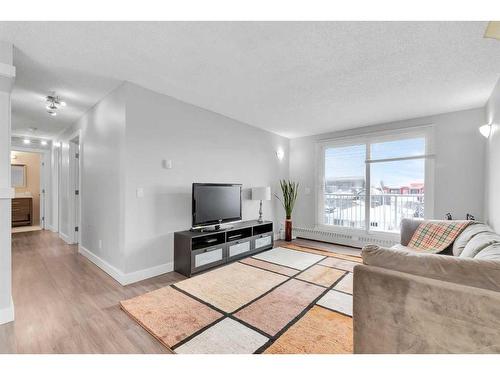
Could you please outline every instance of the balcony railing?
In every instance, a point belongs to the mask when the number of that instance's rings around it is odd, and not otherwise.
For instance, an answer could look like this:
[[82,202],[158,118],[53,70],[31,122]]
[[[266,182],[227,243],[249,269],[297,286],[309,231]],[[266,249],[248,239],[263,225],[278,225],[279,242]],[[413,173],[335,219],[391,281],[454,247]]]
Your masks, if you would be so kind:
[[369,219],[367,223],[366,216],[365,195],[324,193],[324,224],[345,227],[361,229],[365,229],[368,222],[370,230],[397,232],[402,218],[424,218],[424,194],[373,194],[370,196]]

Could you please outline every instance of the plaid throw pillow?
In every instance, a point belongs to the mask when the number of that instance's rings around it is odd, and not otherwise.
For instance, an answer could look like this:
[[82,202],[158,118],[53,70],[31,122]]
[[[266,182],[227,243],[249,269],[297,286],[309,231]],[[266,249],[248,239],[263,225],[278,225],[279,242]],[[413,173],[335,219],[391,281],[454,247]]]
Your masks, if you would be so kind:
[[439,253],[446,249],[449,245],[453,243],[456,238],[472,221],[425,221],[420,224],[408,244],[408,247],[418,250],[431,253]]

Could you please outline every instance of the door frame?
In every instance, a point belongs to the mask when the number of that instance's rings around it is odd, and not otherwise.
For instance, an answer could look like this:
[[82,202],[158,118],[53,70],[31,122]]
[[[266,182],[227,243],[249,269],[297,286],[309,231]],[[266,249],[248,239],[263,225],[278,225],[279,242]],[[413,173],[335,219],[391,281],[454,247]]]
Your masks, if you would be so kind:
[[[79,209],[79,220],[81,223],[81,179],[82,157],[83,146],[81,129],[78,129],[68,134],[66,131],[53,140],[54,144],[57,149],[58,177],[57,176],[58,192],[57,206],[58,216],[58,227],[59,237],[69,244],[77,244],[81,239],[81,227],[78,232],[74,230],[77,222],[75,200],[74,198],[76,181],[75,174],[74,142],[75,138],[79,140],[80,150],[80,156],[78,160],[78,168],[80,200]],[[63,197],[67,205],[62,207]],[[66,218],[65,222],[61,221],[64,216]],[[63,175],[64,177],[64,185],[63,182]]]
[[[73,243],[81,244],[81,148],[81,133],[79,130],[76,135],[72,136],[69,140],[70,160],[69,169],[70,167],[69,184],[71,200],[70,209],[70,217],[72,221],[72,228],[78,227],[78,231],[74,230],[72,231],[73,235]],[[78,190],[78,200],[76,196],[76,190]],[[75,146],[78,145],[78,148]]]
[[51,167],[51,148],[28,147],[13,145],[11,145],[11,151],[26,152],[35,153],[40,154],[40,205],[39,210],[40,218],[39,222],[42,229],[48,229],[51,225],[46,223],[53,223],[52,214],[47,216],[47,207],[50,207],[52,194],[52,187],[50,183]]

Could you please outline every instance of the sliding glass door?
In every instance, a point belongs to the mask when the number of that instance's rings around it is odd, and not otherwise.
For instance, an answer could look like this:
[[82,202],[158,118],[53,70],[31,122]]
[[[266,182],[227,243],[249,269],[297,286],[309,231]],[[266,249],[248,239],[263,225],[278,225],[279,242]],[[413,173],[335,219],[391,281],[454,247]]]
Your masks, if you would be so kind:
[[426,136],[416,132],[416,134],[402,134],[353,138],[339,142],[329,142],[323,145],[321,154],[322,170],[319,206],[320,213],[318,217],[322,225],[369,231],[390,232],[398,232],[402,218],[424,218],[425,210],[426,160],[430,156],[427,152]]

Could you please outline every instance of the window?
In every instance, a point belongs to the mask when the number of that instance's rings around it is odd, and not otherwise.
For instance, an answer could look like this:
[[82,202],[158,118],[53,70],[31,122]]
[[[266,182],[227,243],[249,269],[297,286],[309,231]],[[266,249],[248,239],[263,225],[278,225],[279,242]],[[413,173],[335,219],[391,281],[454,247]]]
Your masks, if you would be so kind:
[[365,228],[364,192],[366,185],[365,169],[366,155],[366,147],[363,143],[354,145],[326,148],[324,153],[325,157],[325,161],[324,169],[325,173],[324,198],[324,224],[349,227],[361,229]]
[[416,132],[365,136],[339,142],[330,142],[323,145],[321,155],[323,165],[321,178],[322,186],[319,202],[319,220],[322,225],[341,227],[367,231],[390,232],[398,232],[402,218],[423,218],[426,213],[425,204],[426,169],[430,168],[428,151],[429,149],[427,131],[420,130]]

